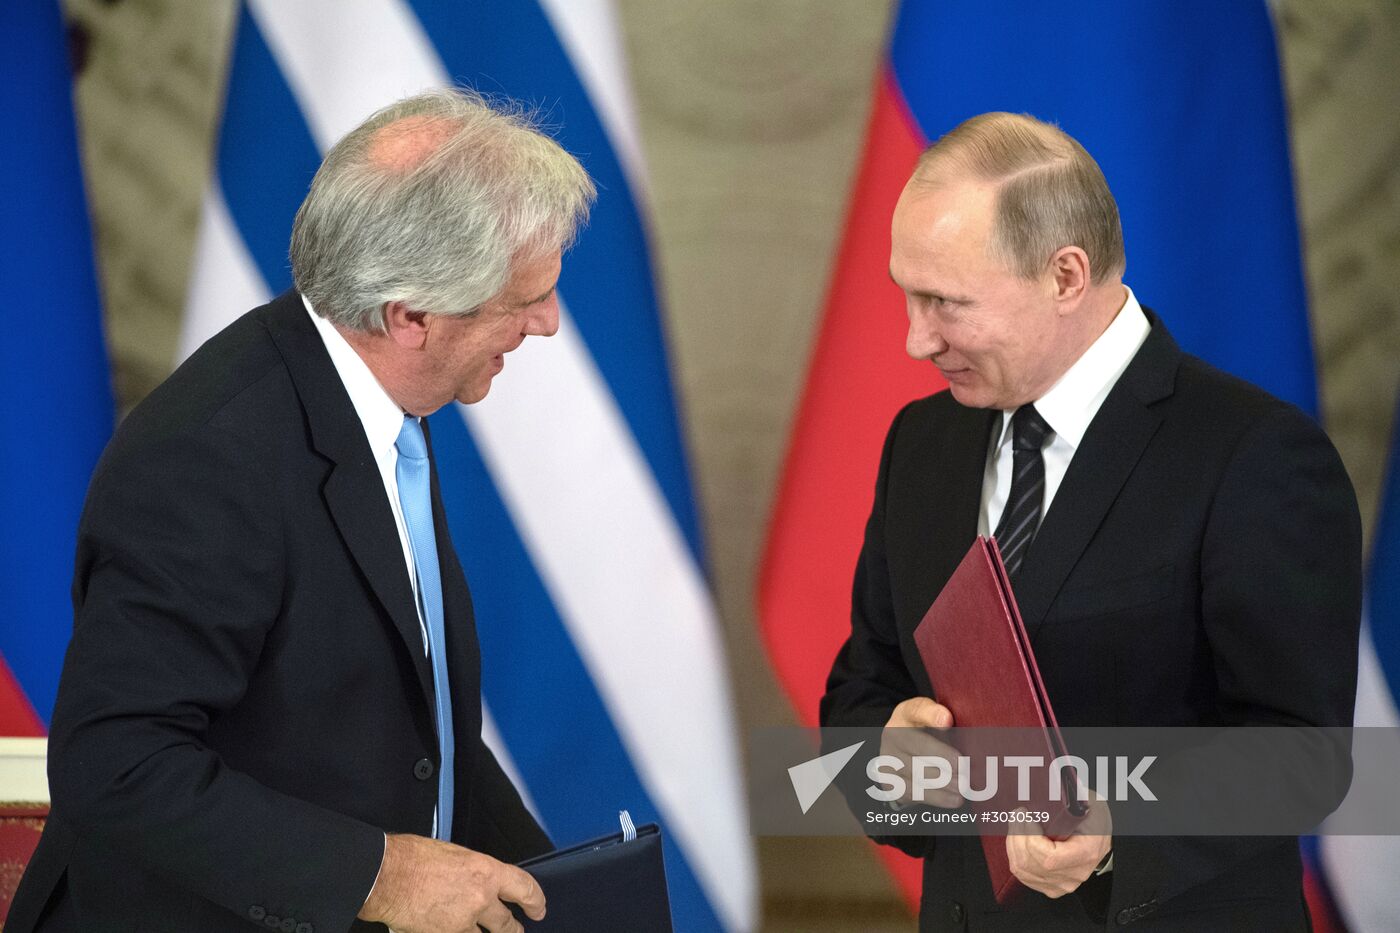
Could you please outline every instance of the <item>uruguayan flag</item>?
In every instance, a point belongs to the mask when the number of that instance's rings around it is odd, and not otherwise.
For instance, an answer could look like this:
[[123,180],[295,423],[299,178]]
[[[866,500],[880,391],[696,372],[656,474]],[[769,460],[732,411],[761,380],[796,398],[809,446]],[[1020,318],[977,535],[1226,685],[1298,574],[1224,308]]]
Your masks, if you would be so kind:
[[287,248],[292,218],[325,149],[377,107],[427,87],[461,83],[536,105],[597,182],[600,193],[589,227],[563,262],[560,334],[524,343],[483,404],[444,408],[431,421],[449,521],[473,592],[483,652],[488,739],[555,840],[568,843],[609,832],[619,809],[664,825],[673,909],[679,931],[748,930],[754,926],[755,880],[719,626],[703,572],[701,543],[683,451],[640,208],[645,187],[620,42],[609,0],[480,0],[471,4],[410,0],[249,0],[238,16],[215,168],[205,200],[182,349],[186,354],[239,314],[291,285]]

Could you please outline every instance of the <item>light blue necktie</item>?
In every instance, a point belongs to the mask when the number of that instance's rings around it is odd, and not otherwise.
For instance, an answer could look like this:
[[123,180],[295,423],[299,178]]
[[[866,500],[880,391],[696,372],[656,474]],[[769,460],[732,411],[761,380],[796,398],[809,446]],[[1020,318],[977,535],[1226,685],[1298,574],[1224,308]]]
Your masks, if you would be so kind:
[[406,416],[396,443],[398,454],[396,473],[399,497],[416,568],[420,609],[427,629],[430,661],[432,666],[440,760],[436,838],[450,841],[453,812],[454,737],[446,655],[444,616],[440,573],[431,503],[429,464],[425,439],[418,419]]

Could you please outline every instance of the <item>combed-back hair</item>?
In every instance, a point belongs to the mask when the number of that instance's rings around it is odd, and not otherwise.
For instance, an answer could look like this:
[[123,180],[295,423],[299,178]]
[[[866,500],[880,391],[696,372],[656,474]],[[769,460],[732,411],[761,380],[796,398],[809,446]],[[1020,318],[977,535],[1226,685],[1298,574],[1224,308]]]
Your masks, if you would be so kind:
[[382,306],[395,300],[427,313],[468,316],[504,289],[514,265],[570,246],[596,195],[594,184],[577,160],[540,129],[534,117],[515,104],[490,100],[471,90],[451,89],[423,92],[380,109],[328,151],[294,220],[290,251],[294,282],[318,313],[338,324],[359,331],[383,330]]
[[1117,204],[1097,163],[1077,141],[1058,127],[1025,114],[994,112],[969,118],[936,141],[921,155],[912,180],[917,184],[937,185],[960,177],[998,184],[991,249],[1013,272],[1027,279],[1039,275],[1053,254],[1064,246],[1078,246],[1088,255],[1092,282],[1099,284],[1125,271],[1126,261]]

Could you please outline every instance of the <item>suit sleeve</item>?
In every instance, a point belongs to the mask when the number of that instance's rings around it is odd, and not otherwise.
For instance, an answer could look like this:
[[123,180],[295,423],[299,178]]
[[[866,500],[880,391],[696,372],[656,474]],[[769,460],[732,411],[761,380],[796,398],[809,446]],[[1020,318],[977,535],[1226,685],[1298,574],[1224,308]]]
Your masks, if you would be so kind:
[[856,568],[851,601],[851,633],[836,656],[820,706],[820,721],[822,726],[878,728],[885,725],[897,704],[916,695],[917,687],[908,672],[900,652],[886,560],[885,515],[889,477],[897,435],[908,407],[896,416],[884,444],[873,503]]
[[[908,409],[907,405],[894,419],[883,448],[873,504],[856,569],[852,592],[851,634],[836,655],[820,706],[820,724],[824,727],[883,728],[897,704],[918,695],[918,688],[909,674],[900,651],[886,559],[885,515],[889,478],[899,429]],[[871,809],[874,804],[863,791],[864,783],[859,773],[851,770],[836,782],[855,813]],[[894,846],[912,856],[931,855],[934,837],[901,836],[872,836],[876,842]],[[823,739],[823,752],[833,751]]]
[[377,877],[384,845],[381,829],[275,791],[229,766],[205,742],[211,723],[241,698],[277,618],[287,581],[275,467],[259,451],[258,439],[221,436],[206,428],[203,433],[136,445],[114,445],[94,476],[80,531],[74,587],[75,622],[52,732],[50,770],[54,808],[81,835],[241,917],[292,916],[320,930],[348,929]]
[[[1249,782],[1218,781],[1208,788],[1214,807],[1248,799],[1258,812],[1261,794],[1269,807],[1308,807],[1306,815],[1320,820],[1340,803],[1350,782],[1349,747],[1333,733],[1307,727],[1349,727],[1352,723],[1361,604],[1361,529],[1354,493],[1339,457],[1321,429],[1294,408],[1278,408],[1259,420],[1242,438],[1221,480],[1211,506],[1201,550],[1201,615],[1217,686],[1216,707],[1225,726],[1290,726],[1265,746],[1243,747],[1234,739],[1203,750],[1198,759],[1179,763],[1200,773],[1220,761],[1260,777]],[[1238,868],[1270,846],[1297,845],[1290,837],[1202,838],[1127,838],[1115,840],[1113,907],[1168,897]]]

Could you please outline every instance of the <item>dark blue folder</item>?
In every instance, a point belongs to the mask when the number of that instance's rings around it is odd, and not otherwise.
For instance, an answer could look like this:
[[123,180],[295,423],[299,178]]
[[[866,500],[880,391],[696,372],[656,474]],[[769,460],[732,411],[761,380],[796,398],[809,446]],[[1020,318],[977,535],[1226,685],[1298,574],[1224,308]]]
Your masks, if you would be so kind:
[[634,838],[627,838],[620,832],[522,862],[518,865],[536,878],[546,898],[546,918],[538,922],[529,922],[518,908],[511,908],[527,930],[550,933],[669,933],[673,931],[662,851],[662,838],[658,825],[650,824],[636,828]]

